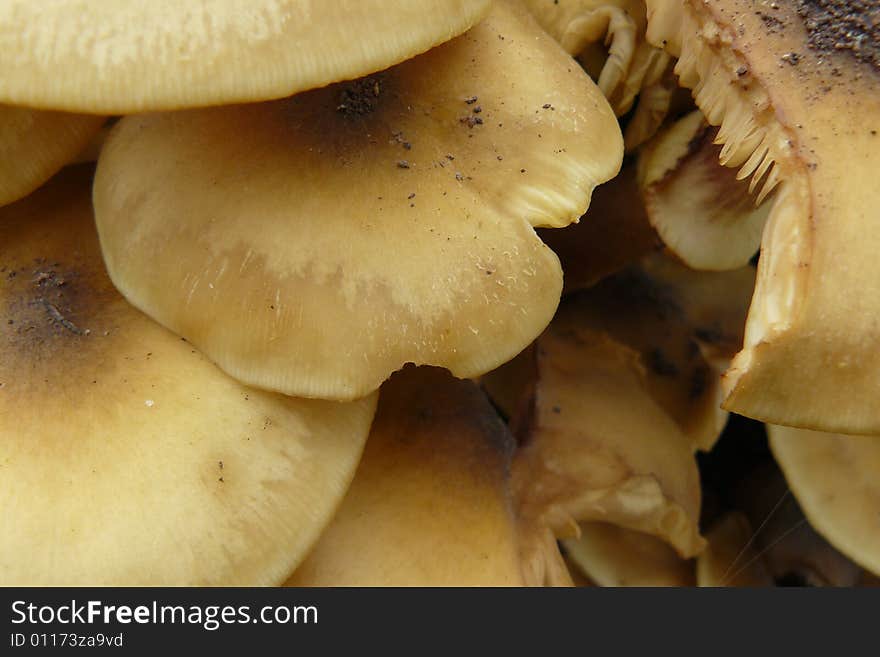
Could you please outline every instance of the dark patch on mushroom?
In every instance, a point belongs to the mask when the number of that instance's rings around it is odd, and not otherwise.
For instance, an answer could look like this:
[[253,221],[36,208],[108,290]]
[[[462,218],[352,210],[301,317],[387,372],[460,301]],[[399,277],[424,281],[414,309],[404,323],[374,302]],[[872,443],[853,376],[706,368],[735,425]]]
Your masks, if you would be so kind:
[[646,363],[649,369],[656,374],[663,377],[676,377],[679,373],[679,369],[666,355],[660,348],[653,348],[645,354]]
[[880,5],[874,0],[797,0],[797,12],[803,21],[808,35],[807,44],[810,49],[820,53],[830,53],[844,50],[859,61],[869,64],[876,71],[880,72]]
[[382,92],[382,81],[380,76],[368,76],[342,85],[339,94],[336,110],[343,115],[352,117],[357,116],[364,116],[371,113],[377,108]]

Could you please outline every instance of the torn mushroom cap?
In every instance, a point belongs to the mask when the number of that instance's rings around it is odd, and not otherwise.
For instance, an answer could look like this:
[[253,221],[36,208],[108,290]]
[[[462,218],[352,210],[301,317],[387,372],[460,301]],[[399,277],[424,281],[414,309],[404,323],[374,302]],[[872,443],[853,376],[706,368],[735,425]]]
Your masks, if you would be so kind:
[[354,481],[336,515],[309,556],[287,583],[292,586],[500,586],[523,585],[509,477],[510,461],[514,446],[512,436],[478,387],[470,381],[459,381],[439,368],[415,368],[410,366],[392,376],[382,387],[376,418]]
[[98,3],[91,0],[58,0],[48,7],[25,0],[11,0],[0,4],[0,51],[7,53],[7,63],[0,78],[0,100],[14,104],[87,113],[121,114],[273,99],[380,70],[416,55],[467,30],[488,12],[489,0],[209,0]]
[[696,584],[701,587],[767,587],[774,586],[774,582],[762,558],[753,543],[754,533],[747,517],[742,512],[729,512],[712,524],[706,535],[707,547],[696,559]]
[[880,470],[880,438],[873,436],[851,436],[823,433],[778,426],[768,426],[771,449],[803,511],[812,526],[833,545],[866,569],[880,576],[880,482],[877,475]]
[[0,299],[3,354],[0,360],[0,507],[0,572],[5,585],[268,585],[281,583],[315,541],[343,497],[359,459],[375,407],[375,396],[347,404],[301,400],[249,389],[228,377],[187,344],[125,303],[104,272],[90,207],[91,168],[71,167],[29,198],[0,210]]
[[[698,326],[692,324],[678,293],[688,288],[667,286],[639,267],[633,267],[603,281],[594,287],[569,296],[559,310],[553,324],[557,330],[589,329],[605,332],[637,353],[645,371],[645,385],[648,392],[680,427],[695,448],[709,449],[720,434],[728,416],[720,408],[721,395],[720,376],[714,366],[703,356],[698,338],[701,334]],[[701,276],[700,272],[690,272],[694,276]]]
[[[874,320],[880,311],[880,229],[877,222],[878,193],[874,178],[880,167],[880,78],[877,35],[863,28],[837,32],[837,24],[815,19],[822,8],[816,3],[777,2],[775,8],[755,12],[754,3],[743,0],[720,0],[714,3],[649,0],[649,39],[681,56],[676,66],[682,84],[691,88],[709,123],[721,126],[717,140],[724,145],[720,159],[769,190],[781,182],[763,237],[757,287],[746,330],[746,344],[725,379],[726,409],[768,422],[846,433],[880,433],[880,407],[875,402],[880,392],[880,351],[874,348],[880,337],[880,325]],[[872,2],[849,2],[850,23],[869,25]]]
[[72,161],[98,132],[105,119],[103,117],[34,110],[30,108],[0,105],[0,206],[9,204],[29,194],[40,186],[65,165]]
[[634,149],[656,131],[668,111],[675,84],[671,74],[671,58],[662,49],[656,48],[646,41],[646,9],[644,0],[526,0],[525,4],[543,27],[552,36],[593,75],[617,115],[621,116],[631,111],[637,95],[642,94],[627,127],[625,140],[627,151]]
[[639,186],[650,222],[671,251],[690,267],[703,270],[728,270],[744,267],[759,249],[762,231],[773,203],[749,194],[748,182],[737,180],[735,171],[719,164],[720,147],[712,143],[716,130],[706,123],[701,112],[696,110],[668,127],[642,148],[639,154]]
[[515,356],[549,323],[559,299],[562,277],[557,257],[536,237],[532,225],[566,225],[584,214],[593,187],[618,172],[622,155],[621,133],[605,99],[566,54],[515,3],[499,2],[489,17],[464,36],[375,77],[307,93],[280,102],[123,118],[102,150],[95,186],[96,215],[103,249],[112,280],[132,303],[200,348],[222,368],[246,383],[299,396],[348,399],[367,394],[406,362],[444,366],[460,377],[476,376]]
[[602,521],[654,535],[670,543],[682,556],[691,557],[704,546],[697,527],[700,503],[700,489],[697,467],[687,438],[644,389],[644,375],[635,352],[598,332],[575,328],[560,330],[552,325],[538,341],[538,375],[532,404],[513,422],[519,425],[517,434],[527,437],[514,459],[513,481],[524,529],[526,562],[537,562],[545,552],[548,537],[576,537],[578,521]]
[[668,544],[653,536],[602,522],[580,523],[578,537],[563,540],[563,547],[568,559],[596,585],[610,587],[639,586],[645,587],[666,586],[694,586],[693,563],[680,557]]

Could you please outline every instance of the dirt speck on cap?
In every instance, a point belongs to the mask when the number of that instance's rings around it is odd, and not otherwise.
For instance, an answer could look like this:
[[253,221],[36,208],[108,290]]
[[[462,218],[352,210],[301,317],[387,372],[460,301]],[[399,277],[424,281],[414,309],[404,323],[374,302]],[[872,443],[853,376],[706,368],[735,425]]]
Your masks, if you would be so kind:
[[382,92],[382,80],[377,76],[369,76],[341,85],[338,102],[336,110],[346,116],[363,116],[371,113],[376,109]]
[[804,22],[808,35],[808,46],[811,50],[821,53],[831,53],[837,51],[846,51],[858,60],[872,66],[874,70],[880,72],[880,4],[875,0],[797,0],[797,12]]

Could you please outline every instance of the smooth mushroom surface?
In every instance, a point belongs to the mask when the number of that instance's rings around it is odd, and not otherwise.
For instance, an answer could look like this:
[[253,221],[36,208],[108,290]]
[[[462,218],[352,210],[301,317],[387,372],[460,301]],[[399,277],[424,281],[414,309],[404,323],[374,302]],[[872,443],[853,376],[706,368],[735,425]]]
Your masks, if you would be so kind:
[[293,586],[507,586],[524,584],[518,549],[518,535],[509,478],[510,462],[514,447],[513,438],[482,392],[473,382],[456,380],[441,369],[407,367],[382,385],[378,410],[361,463],[344,501],[314,549],[286,584]]
[[803,511],[812,526],[828,541],[851,559],[876,575],[880,575],[880,457],[880,438],[873,436],[850,436],[809,431],[786,427],[768,425],[768,432],[772,451]]
[[737,179],[735,170],[722,166],[718,161],[721,147],[714,143],[715,128],[709,127],[700,111],[696,110],[675,122],[652,139],[639,153],[639,185],[648,217],[667,247],[686,264],[695,269],[720,271],[745,267],[759,249],[761,237],[772,203],[750,193],[748,183]]
[[251,389],[230,378],[187,343],[133,308],[116,292],[103,267],[90,204],[91,167],[69,167],[34,195],[0,210],[0,298],[2,342],[0,373],[0,582],[10,586],[279,585],[302,559],[328,523],[354,475],[375,409],[376,395],[350,403],[301,400]]
[[536,237],[533,226],[565,226],[585,213],[594,186],[614,176],[621,166],[622,141],[615,117],[596,86],[517,3],[501,0],[487,19],[463,36],[378,75],[268,103],[123,118],[111,133],[99,159],[94,195],[101,244],[111,278],[130,302],[195,345],[226,371],[247,384],[300,396],[347,400],[368,394],[407,362],[445,367],[458,377],[476,377],[510,359],[529,344],[549,322],[559,301],[563,277],[557,257]]
[[35,110],[28,108],[0,104],[0,206],[6,205],[26,196],[38,188],[64,166],[74,160],[79,153],[97,135],[105,121],[105,117]]
[[880,233],[875,176],[880,167],[880,46],[877,30],[869,28],[876,19],[876,3],[866,0],[846,2],[847,22],[824,21],[825,3],[780,0],[757,11],[749,0],[648,0],[648,40],[679,57],[675,69],[682,85],[692,89],[695,100],[711,125],[720,126],[716,141],[723,144],[720,160],[754,181],[764,194],[777,188],[762,240],[757,285],[746,328],[745,346],[725,378],[725,408],[762,421],[824,431],[866,434],[880,434],[880,407],[875,402],[880,392],[880,326],[875,319],[880,312]]
[[614,587],[636,586],[643,587],[670,586],[694,586],[693,563],[680,557],[668,544],[651,535],[600,522],[591,522],[579,524],[579,536],[561,541],[568,560],[592,582],[599,586]]
[[56,0],[36,3],[29,0],[8,0],[0,4],[0,47],[6,62],[0,77],[0,102],[85,113],[119,114],[268,100],[379,71],[459,35],[484,17],[490,6],[490,0],[151,0],[147,2],[136,0]]
[[513,462],[514,488],[526,536],[523,549],[534,572],[540,572],[541,557],[552,539],[578,536],[578,522],[602,521],[662,538],[685,558],[695,555],[704,545],[697,526],[700,506],[700,488],[697,468],[688,439],[647,391],[637,353],[600,332],[553,324],[537,342],[538,375],[530,402],[512,422],[522,442]]

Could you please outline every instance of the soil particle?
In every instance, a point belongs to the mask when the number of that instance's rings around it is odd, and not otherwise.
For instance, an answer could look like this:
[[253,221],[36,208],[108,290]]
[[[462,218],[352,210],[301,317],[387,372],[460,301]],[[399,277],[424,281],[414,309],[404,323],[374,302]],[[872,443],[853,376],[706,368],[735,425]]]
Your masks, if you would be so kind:
[[872,66],[876,71],[880,71],[880,4],[875,0],[797,0],[797,11],[804,22],[808,36],[808,46],[811,50],[821,53],[831,53],[837,51],[846,51],[858,60]]
[[347,83],[342,86],[336,110],[346,116],[361,116],[368,115],[376,109],[381,95],[382,83],[379,77],[371,76]]

